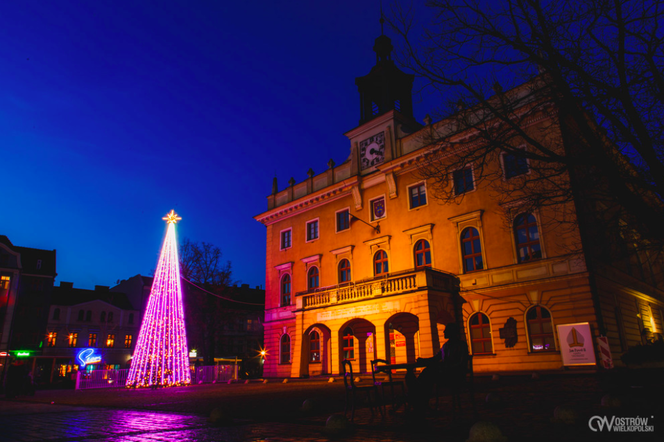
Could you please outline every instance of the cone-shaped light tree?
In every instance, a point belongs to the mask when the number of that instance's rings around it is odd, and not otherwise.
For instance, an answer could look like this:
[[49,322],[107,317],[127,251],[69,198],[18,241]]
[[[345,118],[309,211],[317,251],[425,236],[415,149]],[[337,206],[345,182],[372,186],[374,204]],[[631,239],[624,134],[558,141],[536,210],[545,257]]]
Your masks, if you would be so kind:
[[145,387],[186,385],[191,382],[188,360],[188,355],[182,297],[177,244],[174,225],[181,219],[173,210],[163,219],[167,221],[167,231],[154,277],[146,311],[143,318],[126,385],[128,387]]

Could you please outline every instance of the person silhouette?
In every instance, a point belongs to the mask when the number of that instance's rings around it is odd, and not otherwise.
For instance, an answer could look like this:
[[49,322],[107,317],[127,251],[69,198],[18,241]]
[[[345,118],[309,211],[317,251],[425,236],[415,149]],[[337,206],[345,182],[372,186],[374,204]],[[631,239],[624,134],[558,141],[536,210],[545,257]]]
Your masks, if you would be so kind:
[[418,365],[427,365],[417,378],[411,371],[405,376],[411,404],[415,410],[426,410],[434,384],[446,386],[455,381],[465,374],[467,367],[469,355],[467,343],[461,336],[459,325],[455,323],[446,324],[443,337],[447,340],[436,354],[430,358],[417,358]]

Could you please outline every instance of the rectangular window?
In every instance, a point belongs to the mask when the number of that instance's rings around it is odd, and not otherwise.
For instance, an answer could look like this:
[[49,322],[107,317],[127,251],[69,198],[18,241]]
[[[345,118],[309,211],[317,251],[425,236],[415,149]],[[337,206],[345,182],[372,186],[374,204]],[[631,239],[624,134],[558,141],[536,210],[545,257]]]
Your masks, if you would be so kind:
[[525,174],[529,173],[529,166],[527,160],[524,156],[518,156],[512,153],[504,153],[502,159],[503,157],[503,163],[505,178],[508,179]]
[[458,170],[453,172],[453,176],[454,188],[455,195],[460,195],[467,192],[474,190],[474,186],[472,168],[467,166],[466,168]]
[[132,340],[132,335],[128,334],[125,337],[125,344],[124,342],[125,348],[131,348]]
[[38,291],[42,290],[42,279],[40,278],[29,278],[29,286],[30,290]]
[[356,359],[354,357],[354,346],[353,335],[347,335],[343,337],[343,346],[344,344],[343,351],[344,359],[352,360]]
[[381,219],[386,216],[385,198],[381,197],[371,201],[371,217],[372,221]]
[[318,220],[314,220],[307,223],[306,225],[307,237],[307,241],[312,241],[319,238],[319,231]]
[[409,188],[410,204],[410,208],[413,209],[427,204],[426,195],[426,189],[424,183],[422,183],[415,186]]
[[47,343],[48,347],[55,347],[56,345],[57,337],[57,333],[55,332],[51,332],[50,334],[49,332],[47,339]]
[[78,334],[77,332],[73,333],[70,333],[68,337],[68,341],[69,347],[75,347],[77,346]]
[[89,341],[88,346],[91,347],[96,347],[97,343],[97,334],[95,333],[90,333],[89,336]]
[[350,214],[349,209],[345,209],[336,213],[336,230],[337,232],[349,229],[350,227]]
[[292,229],[290,229],[281,232],[281,247],[279,247],[283,250],[291,247],[292,243]]
[[107,348],[111,348],[114,347],[115,334],[109,334],[107,338],[106,345]]

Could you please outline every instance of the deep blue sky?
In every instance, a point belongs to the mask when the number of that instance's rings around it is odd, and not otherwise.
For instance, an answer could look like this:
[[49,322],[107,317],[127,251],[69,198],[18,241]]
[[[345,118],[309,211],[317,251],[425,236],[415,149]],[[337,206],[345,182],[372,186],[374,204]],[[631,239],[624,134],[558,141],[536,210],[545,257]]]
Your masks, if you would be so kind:
[[[282,190],[291,176],[301,182],[309,168],[320,174],[331,157],[338,165],[348,157],[350,145],[343,133],[357,126],[359,118],[359,96],[353,78],[366,75],[374,64],[373,41],[380,33],[378,1],[261,1],[180,2],[38,1],[1,2],[0,17],[0,145],[3,188],[0,234],[7,235],[14,245],[57,250],[57,281],[70,281],[80,288],[111,284],[139,273],[147,275],[155,268],[166,225],[161,218],[173,208],[182,216],[177,235],[218,245],[232,265],[236,281],[264,286],[265,228],[252,217],[264,211],[275,172]],[[419,122],[432,106],[416,97],[414,107]]]

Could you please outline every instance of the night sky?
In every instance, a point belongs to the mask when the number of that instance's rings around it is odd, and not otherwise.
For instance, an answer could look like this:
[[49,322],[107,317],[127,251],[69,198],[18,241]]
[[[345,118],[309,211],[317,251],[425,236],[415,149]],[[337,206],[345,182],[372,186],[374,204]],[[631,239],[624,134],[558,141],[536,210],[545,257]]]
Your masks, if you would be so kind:
[[[265,285],[265,227],[252,218],[265,210],[275,173],[282,191],[291,177],[303,182],[310,166],[316,174],[323,172],[330,157],[339,165],[349,156],[350,144],[344,133],[358,126],[359,96],[353,78],[367,74],[376,61],[372,46],[380,31],[378,1],[258,1],[246,2],[217,1],[199,2],[62,2],[40,1],[3,2],[0,10],[0,142],[3,188],[0,234],[7,235],[14,245],[57,250],[57,281],[68,281],[80,288],[109,285],[138,274],[149,275],[155,268],[167,225],[160,219],[173,208],[183,219],[178,225],[178,236],[216,244],[232,263],[234,280],[254,286]],[[431,97],[414,96],[415,115],[419,122],[437,104]],[[397,46],[396,36],[386,28],[386,33]]]

